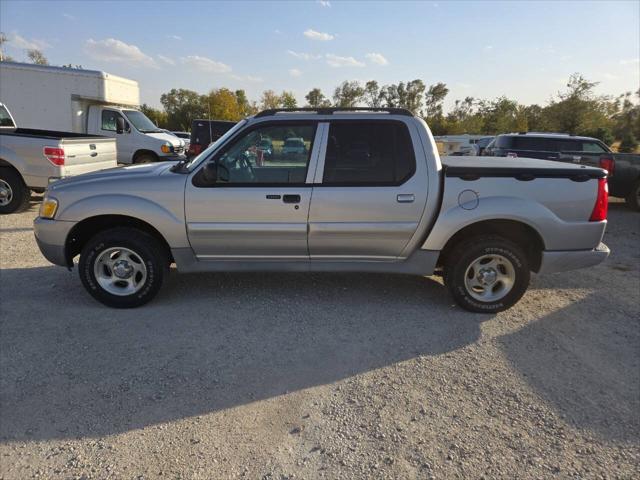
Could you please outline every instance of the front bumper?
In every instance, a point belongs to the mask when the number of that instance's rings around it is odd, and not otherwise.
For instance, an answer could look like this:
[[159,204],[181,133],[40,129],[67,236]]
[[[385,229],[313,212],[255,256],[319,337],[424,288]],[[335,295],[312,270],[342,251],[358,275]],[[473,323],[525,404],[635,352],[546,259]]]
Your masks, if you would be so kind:
[[66,257],[66,248],[65,246],[67,237],[70,231],[77,222],[55,220],[38,217],[34,221],[34,232],[37,244],[44,257],[53,264],[68,267],[70,266],[70,262]]
[[602,262],[609,256],[610,250],[604,243],[600,243],[595,249],[591,250],[563,251],[543,251],[541,265],[538,273],[542,274],[559,272],[589,267],[596,265]]

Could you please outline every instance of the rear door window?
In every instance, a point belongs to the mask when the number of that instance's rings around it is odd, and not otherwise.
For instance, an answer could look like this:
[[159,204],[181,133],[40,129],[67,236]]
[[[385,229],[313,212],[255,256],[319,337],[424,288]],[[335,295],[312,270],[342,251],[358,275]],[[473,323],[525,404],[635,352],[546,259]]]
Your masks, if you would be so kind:
[[607,151],[604,147],[597,142],[593,141],[583,141],[581,151],[591,153],[606,153]]
[[520,136],[518,137],[512,137],[513,142],[511,148],[518,150],[541,151],[557,151],[557,146],[554,139],[542,137],[524,136]]
[[323,185],[352,185],[381,186],[400,185],[410,178],[415,171],[415,157],[410,135],[405,123],[395,121],[361,122],[350,122],[332,122],[330,126],[323,178]]

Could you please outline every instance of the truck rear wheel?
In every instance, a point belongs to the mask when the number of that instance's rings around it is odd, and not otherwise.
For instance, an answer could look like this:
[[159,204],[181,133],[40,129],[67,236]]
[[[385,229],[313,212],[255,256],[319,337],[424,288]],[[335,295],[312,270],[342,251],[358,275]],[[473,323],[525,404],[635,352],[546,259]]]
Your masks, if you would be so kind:
[[471,238],[459,244],[448,254],[444,271],[444,281],[457,303],[467,310],[474,312],[493,313],[505,310],[514,305],[524,294],[528,286],[530,278],[530,271],[527,258],[522,249],[512,242],[499,236],[486,235]]
[[131,308],[141,306],[153,299],[160,289],[164,278],[168,273],[169,263],[164,250],[156,238],[140,230],[122,227],[106,230],[95,235],[82,249],[79,264],[79,274],[84,287],[95,299],[108,306],[118,308]]
[[635,182],[630,193],[626,198],[626,203],[628,207],[635,211],[640,211],[640,179]]
[[12,168],[2,167],[0,170],[0,214],[7,214],[20,212],[25,210],[29,207],[30,192],[19,173]]

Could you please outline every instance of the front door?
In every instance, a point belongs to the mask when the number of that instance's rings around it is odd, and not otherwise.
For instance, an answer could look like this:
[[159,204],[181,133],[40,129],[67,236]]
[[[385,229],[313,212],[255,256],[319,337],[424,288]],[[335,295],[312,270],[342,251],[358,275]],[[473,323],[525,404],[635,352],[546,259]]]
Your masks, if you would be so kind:
[[420,176],[427,176],[424,163],[416,164],[414,149],[421,148],[416,133],[411,134],[410,126],[404,122],[391,120],[363,121],[336,120],[331,122],[326,135],[326,155],[320,159],[314,186],[312,203],[309,215],[309,248],[311,260],[394,260],[402,256],[403,250],[416,231],[426,203],[427,193],[425,186],[427,182]]
[[189,241],[199,260],[308,260],[307,223],[311,198],[313,173],[318,142],[315,141],[317,122],[271,122],[265,121],[242,131],[208,162],[214,162],[218,173],[215,181],[205,179],[204,162],[188,179],[185,194],[185,209]]

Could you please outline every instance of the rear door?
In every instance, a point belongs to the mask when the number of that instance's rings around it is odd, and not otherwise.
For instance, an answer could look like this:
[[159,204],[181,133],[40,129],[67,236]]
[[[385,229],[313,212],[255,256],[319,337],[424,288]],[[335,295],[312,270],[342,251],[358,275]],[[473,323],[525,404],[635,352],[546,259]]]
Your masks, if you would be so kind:
[[398,120],[353,121],[349,120],[332,120],[326,130],[317,168],[309,217],[309,251],[312,260],[370,259],[375,260],[394,259],[398,258],[416,230],[426,202],[426,181],[419,181],[418,175],[427,175],[426,165],[417,165],[414,152],[421,147],[415,127],[411,124]]
[[[196,170],[187,182],[185,193],[185,210],[189,241],[199,260],[308,260],[307,225],[318,146],[317,122],[307,121],[290,122],[279,121],[259,123],[241,132],[212,159],[218,166],[218,179],[213,184],[204,180],[202,168]],[[283,150],[285,139],[293,136],[302,138],[306,149],[298,155],[284,155]],[[259,147],[268,138],[274,148],[268,153]]]

